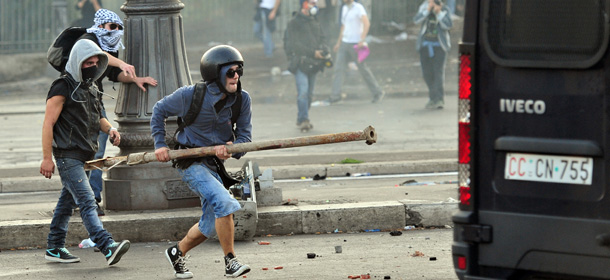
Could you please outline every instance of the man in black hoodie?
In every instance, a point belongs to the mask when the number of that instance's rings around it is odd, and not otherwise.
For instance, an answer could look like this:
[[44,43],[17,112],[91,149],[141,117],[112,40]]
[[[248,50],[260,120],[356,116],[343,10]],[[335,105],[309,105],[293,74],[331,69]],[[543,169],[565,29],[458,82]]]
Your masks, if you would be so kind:
[[313,97],[313,91],[317,72],[321,71],[324,67],[324,63],[327,58],[329,48],[325,44],[323,33],[320,25],[315,16],[317,13],[317,0],[301,0],[301,10],[291,20],[288,25],[284,35],[284,48],[292,67],[289,69],[295,76],[297,91],[297,105],[298,109],[297,120],[297,125],[303,131],[309,131],[313,126],[309,119],[308,111]]
[[79,262],[79,258],[73,255],[65,248],[65,244],[68,227],[74,208],[79,207],[82,220],[89,236],[106,258],[108,265],[116,264],[130,247],[129,241],[115,242],[109,232],[105,230],[96,212],[96,201],[84,169],[84,162],[93,159],[98,147],[97,138],[100,130],[110,134],[114,141],[115,146],[120,144],[120,134],[101,113],[103,109],[97,88],[94,82],[103,74],[108,64],[108,57],[93,41],[84,39],[77,42],[72,49],[65,70],[65,74],[53,82],[48,94],[42,132],[42,142],[43,160],[40,167],[40,173],[45,177],[50,179],[54,173],[56,164],[63,187],[54,211],[47,240],[46,260],[55,262],[68,263]]

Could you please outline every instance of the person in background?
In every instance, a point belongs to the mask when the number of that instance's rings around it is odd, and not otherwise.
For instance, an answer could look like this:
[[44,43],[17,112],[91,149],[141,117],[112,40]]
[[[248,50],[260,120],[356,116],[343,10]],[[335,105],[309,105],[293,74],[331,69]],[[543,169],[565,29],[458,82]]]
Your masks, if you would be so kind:
[[[214,146],[215,156],[178,160],[174,164],[182,178],[192,191],[200,197],[202,212],[199,222],[191,227],[182,240],[164,252],[172,267],[176,278],[192,278],[193,274],[185,266],[186,253],[208,239],[217,236],[224,254],[225,268],[225,276],[235,278],[250,271],[250,267],[237,259],[234,249],[234,225],[233,214],[241,208],[240,204],[229,192],[223,184],[222,176],[224,168],[224,161],[232,157],[238,159],[246,153],[229,154],[225,145],[251,142],[251,99],[248,93],[242,89],[240,79],[243,75],[243,57],[237,49],[226,45],[220,45],[207,50],[201,58],[200,67],[204,84],[184,86],[160,100],[154,106],[150,124],[155,147],[155,154],[158,161],[163,162],[169,161],[169,149],[165,139],[166,134],[165,125],[167,117],[178,116],[184,119],[193,101],[196,88],[203,87],[204,96],[202,105],[192,124],[186,126],[174,136],[179,149]],[[233,112],[235,102],[242,102],[237,112]],[[239,115],[233,124],[232,116]]]
[[75,8],[81,12],[81,17],[73,22],[70,26],[79,27],[89,27],[94,18],[95,13],[102,8],[102,0],[80,0],[76,3]]
[[109,232],[103,228],[102,222],[96,213],[95,198],[84,168],[85,162],[92,159],[97,149],[98,130],[102,130],[113,136],[115,146],[120,144],[120,134],[101,114],[102,108],[94,81],[104,73],[108,62],[107,55],[91,40],[79,40],[73,46],[63,75],[53,82],[48,94],[42,132],[42,142],[43,160],[40,166],[40,173],[50,180],[55,171],[54,157],[63,187],[62,187],[57,204],[54,210],[47,239],[47,249],[45,253],[45,259],[52,262],[69,263],[77,262],[81,259],[73,255],[65,248],[69,222],[75,208],[78,207],[83,224],[91,239],[105,256],[108,265],[115,265],[129,249],[130,243],[127,239],[119,243],[115,242]]
[[[301,0],[301,10],[289,21],[284,37],[284,49],[290,61],[300,61],[292,71],[295,77],[297,92],[297,124],[303,132],[310,130],[313,126],[310,121],[308,112],[313,98],[313,91],[317,73],[323,69],[323,60],[327,57],[329,50],[325,43],[325,38],[320,24],[315,17],[318,11],[317,4],[318,0]],[[305,61],[314,61],[310,64]]]
[[[87,39],[96,43],[109,57],[109,65],[107,70],[95,82],[100,92],[103,94],[104,90],[102,82],[105,77],[114,82],[130,83],[134,83],[144,92],[146,92],[146,85],[157,86],[157,81],[151,77],[137,77],[135,71],[135,67],[126,63],[118,58],[119,53],[119,49],[124,48],[121,41],[123,34],[123,22],[117,14],[109,10],[101,9],[94,14],[93,25],[87,29],[87,33],[81,36],[79,39]],[[102,216],[106,214],[99,205],[103,199],[101,195],[103,187],[102,171],[97,169],[90,172],[90,183],[95,195],[98,206],[98,215]],[[103,131],[101,131],[98,138],[99,148],[93,159],[99,159],[104,157],[108,135]],[[102,115],[107,119],[107,115],[102,102]]]
[[273,56],[273,52],[275,48],[275,45],[272,39],[272,34],[276,28],[276,18],[279,12],[279,7],[281,3],[281,0],[255,0],[257,4],[256,7],[256,13],[253,19],[254,21],[254,32],[255,36],[263,42],[263,46],[264,52],[265,57],[270,58]]
[[334,44],[334,38],[337,38],[339,30],[339,26],[337,18],[338,12],[338,2],[341,0],[318,0],[317,6],[319,9],[318,15],[316,16],[320,24],[323,28],[324,36],[327,41],[326,43],[330,46]]
[[341,13],[341,26],[338,38],[333,50],[337,53],[333,78],[331,95],[328,101],[330,104],[338,102],[342,99],[341,94],[341,89],[348,69],[346,65],[350,62],[355,61],[358,69],[366,84],[373,95],[372,103],[380,102],[383,98],[385,93],[381,88],[371,71],[363,60],[359,62],[356,48],[360,49],[366,47],[365,40],[370,27],[370,23],[367,16],[366,11],[362,4],[354,2],[354,0],[343,0],[344,4]]
[[445,68],[448,53],[451,47],[449,31],[452,26],[451,12],[448,7],[440,0],[424,0],[419,7],[418,12],[413,19],[416,24],[421,24],[421,28],[416,41],[416,48],[420,55],[421,66],[424,79],[429,91],[429,100],[425,106],[426,109],[442,109],[444,106],[444,90]]

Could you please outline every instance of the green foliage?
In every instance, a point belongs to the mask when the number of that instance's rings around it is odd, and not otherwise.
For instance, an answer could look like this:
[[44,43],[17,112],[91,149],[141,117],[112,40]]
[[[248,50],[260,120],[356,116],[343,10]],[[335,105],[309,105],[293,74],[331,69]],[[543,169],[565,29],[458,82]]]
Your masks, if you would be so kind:
[[357,164],[362,163],[364,162],[356,159],[348,158],[346,158],[339,163],[344,164]]

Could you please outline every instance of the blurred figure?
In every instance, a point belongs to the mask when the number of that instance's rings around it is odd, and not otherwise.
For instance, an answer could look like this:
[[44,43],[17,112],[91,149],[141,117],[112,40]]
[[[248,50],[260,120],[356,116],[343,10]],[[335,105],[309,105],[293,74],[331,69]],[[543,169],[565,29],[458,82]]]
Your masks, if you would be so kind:
[[357,67],[366,84],[373,95],[372,103],[377,103],[383,99],[385,93],[378,84],[374,76],[364,61],[365,60],[358,60],[358,49],[367,48],[365,41],[367,35],[370,27],[370,23],[367,16],[366,11],[362,4],[354,2],[354,0],[343,0],[344,4],[341,11],[341,26],[338,38],[333,50],[337,52],[334,73],[332,88],[332,92],[328,102],[332,104],[341,101],[341,89],[345,78],[348,62],[356,62]]
[[329,54],[329,49],[325,43],[322,29],[315,17],[318,11],[317,5],[318,0],[300,0],[301,11],[294,16],[288,24],[284,37],[284,47],[289,61],[296,61],[289,70],[294,74],[296,83],[297,93],[297,124],[303,132],[309,131],[314,126],[310,123],[308,112],[312,101],[315,82],[316,74],[324,68],[324,60]]
[[79,0],[75,6],[75,8],[81,12],[81,17],[73,22],[70,26],[81,27],[89,27],[94,18],[96,11],[102,8],[102,0]]
[[[104,91],[102,82],[105,77],[114,82],[130,83],[134,83],[144,92],[146,92],[146,85],[157,86],[157,81],[151,77],[137,77],[135,71],[135,67],[126,63],[117,57],[119,49],[124,47],[121,41],[123,34],[123,22],[117,14],[107,9],[100,9],[95,14],[95,18],[89,24],[90,28],[79,39],[88,39],[96,43],[107,55],[109,59],[109,64],[108,68],[95,82],[101,93]],[[105,215],[99,204],[102,200],[101,194],[103,187],[102,170],[91,170],[89,181],[94,192],[96,200],[98,204],[98,215],[101,216]],[[99,159],[104,157],[108,134],[101,130],[98,138],[99,148],[93,159]],[[102,115],[105,119],[107,116],[105,109],[102,102]],[[99,99],[102,100],[102,94]]]
[[256,13],[253,19],[254,21],[254,30],[255,36],[263,42],[264,53],[267,58],[271,58],[275,47],[274,43],[272,39],[272,34],[276,28],[276,24],[275,19],[279,12],[279,7],[282,0],[255,0],[257,3],[256,9]]
[[414,18],[414,22],[421,25],[416,44],[416,48],[419,52],[423,76],[429,91],[429,100],[425,107],[427,109],[442,109],[444,106],[444,85],[446,58],[451,46],[449,31],[452,25],[451,13],[448,6],[443,4],[442,0],[425,0],[420,6],[417,13]]
[[330,45],[334,44],[334,38],[337,38],[339,30],[339,26],[337,18],[338,12],[338,5],[337,5],[340,0],[318,0],[317,6],[319,9],[318,15],[316,16],[320,24],[323,28],[322,30],[326,41],[327,40],[326,44],[330,46]]

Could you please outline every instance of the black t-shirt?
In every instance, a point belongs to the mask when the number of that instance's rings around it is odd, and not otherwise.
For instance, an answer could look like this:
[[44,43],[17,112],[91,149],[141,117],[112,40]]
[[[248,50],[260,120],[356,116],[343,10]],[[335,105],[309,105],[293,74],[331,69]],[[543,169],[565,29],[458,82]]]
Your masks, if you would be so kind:
[[55,83],[52,86],[49,91],[47,96],[47,100],[55,96],[60,95],[65,97],[66,98],[70,98],[70,93],[75,89],[71,89],[68,84],[65,80],[60,80]]
[[436,16],[432,11],[428,17],[426,31],[423,37],[427,41],[438,41],[438,29],[437,31],[438,25],[438,21]]

